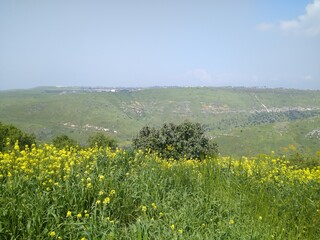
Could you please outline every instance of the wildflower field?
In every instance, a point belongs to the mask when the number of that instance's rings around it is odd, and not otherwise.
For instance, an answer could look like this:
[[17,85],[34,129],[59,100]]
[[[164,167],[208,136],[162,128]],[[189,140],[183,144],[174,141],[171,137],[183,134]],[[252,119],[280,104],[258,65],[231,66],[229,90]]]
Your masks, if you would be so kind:
[[202,161],[182,159],[177,161],[162,159],[153,154],[145,154],[141,151],[133,151],[92,148],[83,149],[71,148],[59,150],[52,145],[32,146],[21,151],[16,143],[15,148],[9,151],[0,152],[0,239],[150,239],[317,239],[320,235],[320,167],[303,168],[293,165],[284,157],[280,157],[273,154],[249,158],[232,158],[228,157],[208,158]]

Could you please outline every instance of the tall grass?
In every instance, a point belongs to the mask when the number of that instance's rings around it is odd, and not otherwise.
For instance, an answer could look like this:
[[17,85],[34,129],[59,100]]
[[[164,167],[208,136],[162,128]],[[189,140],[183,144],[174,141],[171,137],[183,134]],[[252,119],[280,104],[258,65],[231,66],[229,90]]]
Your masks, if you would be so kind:
[[317,239],[320,234],[320,168],[308,169],[295,168],[284,159],[273,156],[262,156],[255,158],[233,159],[229,158],[207,159],[201,162],[184,159],[177,161],[159,159],[157,156],[140,152],[127,152],[123,150],[98,149],[96,148],[83,150],[77,149],[59,150],[50,145],[19,151],[18,146],[10,152],[0,153],[0,239],[220,239]]

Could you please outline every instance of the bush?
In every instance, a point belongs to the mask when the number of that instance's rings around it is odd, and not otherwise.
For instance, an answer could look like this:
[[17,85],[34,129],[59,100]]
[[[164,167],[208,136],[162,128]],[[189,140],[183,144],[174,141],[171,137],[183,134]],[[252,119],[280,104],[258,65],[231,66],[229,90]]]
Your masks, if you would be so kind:
[[30,146],[35,143],[35,135],[33,134],[29,134],[21,131],[21,130],[14,126],[10,124],[8,125],[3,125],[0,121],[0,151],[8,150],[13,148],[17,140],[20,148],[20,149],[24,149],[26,145]]
[[55,137],[52,141],[53,145],[60,149],[70,147],[74,147],[78,146],[78,145],[77,141],[76,141],[68,136],[66,135],[62,135]]
[[156,129],[152,127],[146,126],[141,129],[137,136],[133,140],[133,145],[135,149],[146,150],[158,153],[161,157],[168,158],[180,159],[185,157],[189,159],[197,159],[201,160],[208,155],[212,156],[216,156],[218,152],[218,148],[217,144],[209,140],[205,135],[205,131],[202,125],[198,123],[194,123],[187,121],[177,125],[170,123],[165,123],[160,129]]
[[88,142],[90,147],[92,147],[96,146],[106,148],[104,147],[109,147],[113,149],[115,149],[117,146],[116,141],[110,137],[105,135],[106,134],[100,133],[96,133],[96,134],[89,137]]

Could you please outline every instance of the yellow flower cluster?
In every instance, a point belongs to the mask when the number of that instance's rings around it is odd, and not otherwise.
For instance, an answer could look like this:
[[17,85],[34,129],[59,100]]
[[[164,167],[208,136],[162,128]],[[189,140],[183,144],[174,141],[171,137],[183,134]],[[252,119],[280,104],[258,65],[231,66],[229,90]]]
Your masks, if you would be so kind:
[[258,180],[262,183],[265,182],[269,182],[276,183],[280,185],[287,183],[293,184],[297,182],[302,183],[308,183],[312,181],[320,184],[320,166],[311,169],[307,168],[301,169],[295,166],[289,164],[291,163],[283,157],[273,158],[272,156],[264,155],[265,156],[253,157],[251,158],[243,157],[239,160],[232,159],[231,157],[221,157],[216,160],[219,166],[230,169],[231,172],[236,175],[244,175]]
[[[98,153],[98,149],[92,148],[84,150],[72,148],[68,150],[64,149],[58,149],[52,145],[45,145],[38,147],[32,144],[31,148],[26,147],[25,150],[18,150],[18,142],[16,145],[15,150],[7,152],[0,152],[0,174],[4,177],[12,178],[21,176],[26,180],[33,178],[37,178],[47,190],[55,187],[59,187],[60,180],[67,180],[75,167],[83,166],[90,171],[94,162],[93,160]],[[89,182],[87,187],[90,187]]]
[[[37,147],[33,144],[30,148],[26,147],[24,150],[20,150],[17,142],[13,150],[6,152],[0,152],[0,181],[4,179],[9,182],[16,177],[22,178],[26,181],[30,179],[37,179],[42,187],[46,191],[51,191],[56,188],[60,188],[62,184],[70,178],[71,174],[76,174],[85,189],[91,190],[96,189],[95,184],[102,184],[105,180],[106,176],[99,174],[97,179],[91,179],[91,173],[94,169],[98,159],[103,154],[110,162],[119,157],[126,157],[126,152],[120,149],[112,150],[108,148],[104,149],[93,148],[81,149],[74,148],[64,149],[58,149],[52,145],[45,144],[42,146]],[[228,169],[233,174],[254,179],[261,183],[271,182],[280,185],[287,183],[293,184],[298,183],[306,184],[312,181],[320,184],[320,167],[300,169],[289,164],[285,157],[277,157],[273,154],[250,158],[244,157],[237,159],[229,157],[220,157],[216,159],[206,159],[202,161],[191,160],[185,158],[178,161],[174,160],[163,160],[155,154],[149,153],[145,154],[141,151],[137,151],[134,159],[130,160],[130,164],[138,164],[142,166],[150,164],[169,170],[175,168],[180,169],[201,180],[203,173],[203,168],[212,167],[212,163],[222,169]],[[106,197],[102,189],[98,195],[96,203],[105,205],[109,204],[113,195],[115,195],[115,190],[111,190]],[[135,175],[132,168],[125,176]],[[81,169],[81,171],[75,171],[75,169]]]
[[212,167],[212,163],[213,163],[220,168],[229,170],[233,175],[248,177],[256,180],[261,183],[268,182],[280,185],[287,184],[293,184],[297,183],[306,184],[310,182],[320,183],[320,166],[311,169],[307,168],[299,168],[290,164],[289,160],[286,160],[285,156],[277,157],[273,154],[271,155],[261,155],[257,157],[244,157],[237,159],[230,157],[220,157],[216,159],[210,159],[210,158],[200,161],[187,159],[175,160],[164,160],[155,156],[154,159],[165,169],[171,169],[175,168],[184,169],[192,169],[192,174],[197,175],[201,180],[202,176],[202,168]]
[[[124,150],[116,149],[116,150],[96,148],[79,149],[75,148],[58,149],[52,145],[45,144],[38,147],[34,145],[21,150],[17,144],[12,150],[0,153],[0,185],[11,187],[16,183],[32,183],[38,193],[48,196],[54,201],[60,193],[72,194],[72,199],[86,199],[80,204],[73,200],[68,202],[63,199],[62,204],[69,203],[56,210],[63,209],[61,218],[69,224],[75,224],[79,225],[98,220],[115,226],[123,220],[115,214],[127,192],[127,184],[125,190],[121,188],[120,180],[126,183],[135,182],[140,177],[150,176],[144,174],[146,169],[163,179],[177,175],[177,179],[184,184],[195,181],[204,185],[211,177],[220,176],[230,176],[236,179],[253,181],[254,185],[259,184],[268,186],[272,184],[279,187],[295,185],[306,189],[313,186],[319,189],[320,177],[320,166],[312,168],[299,168],[293,165],[284,157],[278,157],[274,154],[254,157],[243,157],[239,159],[228,157],[208,158],[201,161],[184,158],[179,160],[163,159],[151,152],[146,154],[142,151],[137,151],[134,156],[127,154]],[[166,213],[167,209],[161,199],[156,198],[138,205],[133,205],[134,215],[138,214],[137,219],[148,220],[159,223],[165,222],[170,233],[183,235],[188,233],[184,224],[170,220],[171,213]],[[47,238],[56,239],[60,238],[59,228],[51,227],[46,233]],[[239,224],[236,218],[226,218],[225,223],[230,229],[235,227]],[[262,223],[268,219],[257,214],[256,219]],[[200,222],[200,229],[206,230],[210,226]],[[75,195],[74,187],[79,188],[79,195]],[[152,184],[156,184],[161,185],[152,179]],[[316,209],[320,207],[315,204]]]
[[102,190],[101,189],[98,193],[98,197],[97,195],[98,200],[96,200],[96,205],[100,205],[102,203],[103,207],[104,206],[108,205],[111,201],[111,198],[116,195],[116,190],[112,189],[112,191],[111,189],[108,196],[104,196],[107,194]]

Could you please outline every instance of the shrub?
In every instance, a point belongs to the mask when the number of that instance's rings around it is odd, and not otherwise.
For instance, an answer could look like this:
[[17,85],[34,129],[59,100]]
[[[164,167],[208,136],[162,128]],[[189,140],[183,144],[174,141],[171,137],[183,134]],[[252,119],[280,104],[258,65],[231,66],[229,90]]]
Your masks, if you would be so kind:
[[96,146],[106,148],[104,147],[109,147],[113,149],[115,149],[117,146],[116,141],[110,137],[102,133],[96,133],[96,134],[89,137],[88,142],[90,147],[92,147]]
[[205,135],[205,131],[202,125],[198,123],[194,123],[186,121],[178,125],[171,123],[165,123],[160,129],[156,129],[152,127],[146,126],[142,128],[138,134],[133,140],[133,145],[135,149],[146,150],[156,152],[161,156],[165,158],[170,158],[179,159],[185,157],[189,159],[197,159],[201,160],[207,155],[213,156],[217,155],[218,151],[217,144],[209,140]]
[[30,146],[35,143],[35,136],[34,134],[30,134],[23,132],[18,128],[10,124],[8,125],[3,125],[0,121],[0,151],[11,149],[14,147],[16,141],[18,141],[19,146],[22,150],[26,145]]
[[75,140],[66,135],[62,135],[55,137],[52,141],[53,145],[60,149],[68,147],[76,147],[78,144]]

